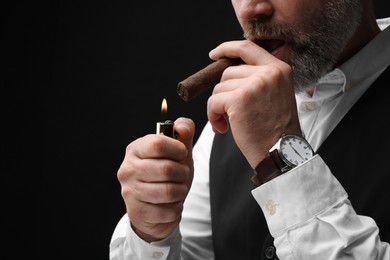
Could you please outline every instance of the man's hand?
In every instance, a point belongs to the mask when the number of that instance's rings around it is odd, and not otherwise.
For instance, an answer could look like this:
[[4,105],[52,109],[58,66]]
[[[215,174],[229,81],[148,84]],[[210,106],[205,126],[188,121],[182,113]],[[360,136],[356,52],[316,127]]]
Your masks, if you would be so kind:
[[253,168],[260,162],[284,133],[295,134],[301,134],[292,79],[292,70],[288,64],[275,57],[251,41],[250,40],[225,42],[210,52],[210,58],[219,59],[223,57],[240,58],[247,64],[227,68],[222,75],[220,83],[215,86],[212,96],[208,99],[208,117],[216,133],[225,133],[230,125],[236,143]]
[[185,118],[180,118],[175,121],[175,130],[179,135],[178,140],[162,135],[150,134],[136,140],[129,144],[126,150],[125,157],[118,171],[117,175],[122,188],[122,196],[126,204],[127,212],[134,230],[144,241],[151,242],[160,240],[168,236],[180,222],[183,207],[183,203],[189,191],[192,182],[193,176],[192,147],[195,128],[193,121]]

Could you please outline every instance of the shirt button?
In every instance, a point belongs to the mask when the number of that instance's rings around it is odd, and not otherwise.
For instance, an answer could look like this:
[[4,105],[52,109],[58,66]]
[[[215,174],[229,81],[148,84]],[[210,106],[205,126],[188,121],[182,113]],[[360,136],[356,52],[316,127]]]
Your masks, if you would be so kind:
[[308,111],[314,111],[317,107],[315,102],[308,102],[306,103],[305,104],[305,109]]
[[276,213],[276,209],[278,205],[278,204],[271,200],[270,200],[266,203],[265,208],[268,213],[268,214],[273,215]]
[[265,250],[265,255],[267,259],[274,259],[276,250],[274,246],[268,246]]
[[160,251],[156,251],[154,252],[153,252],[152,256],[154,259],[158,259],[162,257],[164,254],[164,253]]

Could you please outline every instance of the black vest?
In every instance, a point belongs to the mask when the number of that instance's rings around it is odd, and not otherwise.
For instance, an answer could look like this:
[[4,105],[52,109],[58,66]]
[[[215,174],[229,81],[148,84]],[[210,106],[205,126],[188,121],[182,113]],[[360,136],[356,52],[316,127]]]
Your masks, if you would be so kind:
[[[372,217],[380,228],[380,237],[382,241],[390,242],[390,113],[390,67],[376,81],[356,104],[351,109],[317,151],[346,190],[353,206],[358,214]],[[251,191],[254,187],[250,180],[254,172],[236,145],[230,132],[223,135],[216,135],[213,144],[210,161],[210,195],[213,241],[215,259],[241,259],[245,260],[254,259],[277,259],[273,245],[273,239],[270,235],[264,216],[259,206],[252,196]]]

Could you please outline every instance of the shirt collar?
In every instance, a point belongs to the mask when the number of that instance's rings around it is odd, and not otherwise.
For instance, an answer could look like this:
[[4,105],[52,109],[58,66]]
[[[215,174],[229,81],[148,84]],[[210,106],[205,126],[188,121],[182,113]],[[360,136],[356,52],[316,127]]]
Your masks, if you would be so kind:
[[345,75],[342,70],[336,68],[330,72],[320,79],[318,81],[315,85],[315,89],[312,96],[308,95],[305,91],[298,93],[297,96],[299,102],[320,102],[338,97],[343,93],[343,90],[346,83],[346,79]]

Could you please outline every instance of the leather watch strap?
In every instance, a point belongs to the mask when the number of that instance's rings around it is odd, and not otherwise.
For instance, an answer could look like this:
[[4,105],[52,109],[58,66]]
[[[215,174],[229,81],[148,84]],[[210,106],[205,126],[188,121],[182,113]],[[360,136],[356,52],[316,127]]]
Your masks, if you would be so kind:
[[252,182],[255,186],[259,186],[269,181],[282,174],[287,170],[286,167],[287,166],[281,159],[278,153],[278,149],[276,149],[267,154],[267,156],[256,166],[255,170],[255,174],[251,179]]

